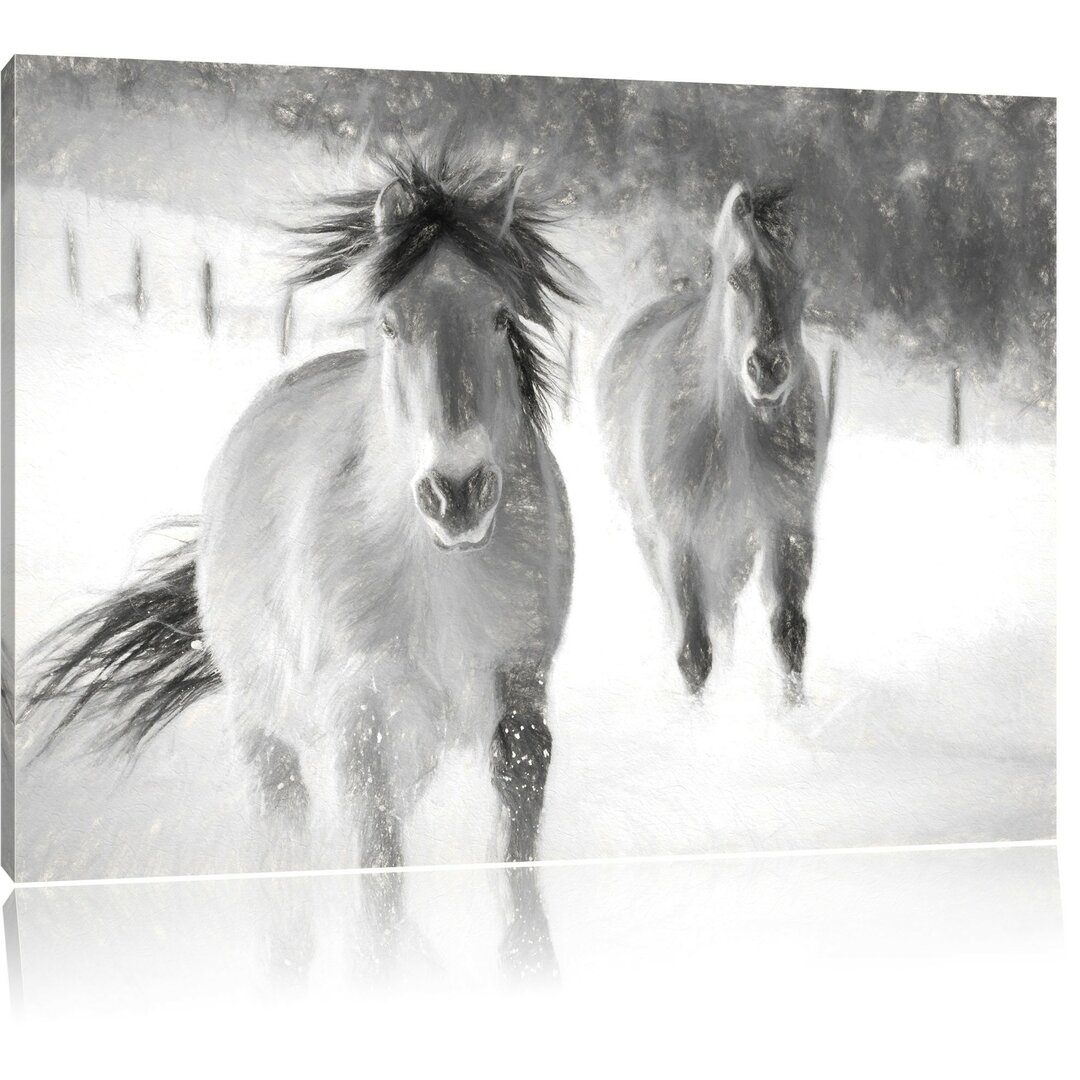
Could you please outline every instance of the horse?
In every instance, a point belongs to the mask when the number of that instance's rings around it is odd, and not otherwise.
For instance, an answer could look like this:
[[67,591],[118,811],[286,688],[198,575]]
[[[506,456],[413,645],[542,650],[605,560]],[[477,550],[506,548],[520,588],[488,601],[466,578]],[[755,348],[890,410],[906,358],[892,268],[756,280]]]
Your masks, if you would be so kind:
[[704,288],[659,299],[630,320],[601,359],[597,402],[609,478],[629,511],[636,538],[679,635],[677,663],[689,693],[701,695],[712,669],[714,639],[730,643],[737,602],[760,551],[772,640],[782,666],[786,699],[795,704],[803,699],[802,676],[807,637],[804,603],[811,575],[814,546],[814,513],[826,455],[825,407],[817,367],[801,340],[805,284],[792,256],[794,237],[786,185],[757,189],[736,182],[725,197],[712,237],[710,279]]
[[547,203],[520,195],[521,167],[499,172],[440,152],[384,157],[385,183],[328,199],[326,215],[291,230],[305,237],[293,286],[319,282],[359,268],[361,298],[375,343],[312,360],[270,382],[241,416],[209,471],[196,537],[149,566],[142,577],[51,634],[42,649],[45,665],[28,698],[32,709],[65,702],[45,747],[85,714],[112,716],[96,743],[135,752],[195,700],[221,689],[274,843],[307,843],[316,824],[345,820],[358,864],[383,868],[403,863],[404,824],[448,747],[486,743],[508,863],[534,860],[553,741],[547,721],[547,679],[566,621],[573,571],[573,535],[566,489],[547,440],[550,405],[558,387],[557,371],[541,340],[554,335],[558,302],[574,302],[577,268],[546,236],[557,215]]

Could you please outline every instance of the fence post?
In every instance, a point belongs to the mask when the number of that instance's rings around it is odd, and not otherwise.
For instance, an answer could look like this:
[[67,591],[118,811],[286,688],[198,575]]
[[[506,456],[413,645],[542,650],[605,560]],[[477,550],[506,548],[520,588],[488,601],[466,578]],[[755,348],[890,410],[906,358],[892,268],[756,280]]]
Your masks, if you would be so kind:
[[959,366],[955,366],[951,373],[951,403],[952,441],[954,446],[959,446],[961,442],[961,370]]
[[72,225],[69,221],[66,225],[67,260],[69,288],[72,296],[76,298],[80,297],[80,286],[78,268],[77,247],[75,233]]
[[566,355],[566,374],[563,389],[562,411],[564,419],[569,420],[570,415],[574,381],[575,349],[575,326],[571,324],[568,331]]
[[830,362],[828,378],[828,406],[827,429],[827,438],[831,440],[837,405],[837,397],[839,362],[838,350],[833,348],[830,353]]
[[203,288],[203,311],[204,327],[208,336],[212,337],[214,333],[215,319],[213,289],[213,273],[211,260],[207,257],[204,261],[202,278]]
[[147,306],[147,299],[144,284],[143,260],[141,244],[137,243],[134,252],[134,262],[133,269],[134,289],[133,300],[135,309],[140,319],[144,316]]

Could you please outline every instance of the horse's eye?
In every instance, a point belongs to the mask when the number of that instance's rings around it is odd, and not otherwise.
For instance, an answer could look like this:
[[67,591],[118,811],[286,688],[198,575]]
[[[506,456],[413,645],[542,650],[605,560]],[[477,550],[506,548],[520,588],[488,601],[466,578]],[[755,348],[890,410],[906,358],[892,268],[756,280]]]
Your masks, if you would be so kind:
[[383,319],[380,323],[379,328],[381,332],[386,338],[391,339],[395,338],[397,335],[397,330],[387,319]]
[[741,291],[743,287],[741,277],[737,271],[734,271],[728,275],[728,283],[734,291]]
[[494,325],[496,330],[502,332],[508,329],[510,322],[510,314],[507,308],[502,308],[495,314]]

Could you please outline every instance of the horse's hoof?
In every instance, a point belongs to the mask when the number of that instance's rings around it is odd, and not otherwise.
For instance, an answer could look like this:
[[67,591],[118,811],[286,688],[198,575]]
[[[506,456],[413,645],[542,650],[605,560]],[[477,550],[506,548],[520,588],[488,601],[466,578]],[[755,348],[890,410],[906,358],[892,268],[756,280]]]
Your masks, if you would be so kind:
[[515,919],[508,928],[500,945],[499,958],[504,974],[513,982],[536,986],[557,985],[560,980],[559,967],[545,919],[538,923],[532,923]]
[[802,612],[798,609],[782,608],[772,618],[772,632],[774,645],[784,668],[789,672],[788,678],[801,678],[799,671],[802,667],[806,649],[807,633],[807,622]]
[[712,649],[707,639],[700,643],[686,643],[678,655],[678,665],[690,694],[700,697],[712,668]]

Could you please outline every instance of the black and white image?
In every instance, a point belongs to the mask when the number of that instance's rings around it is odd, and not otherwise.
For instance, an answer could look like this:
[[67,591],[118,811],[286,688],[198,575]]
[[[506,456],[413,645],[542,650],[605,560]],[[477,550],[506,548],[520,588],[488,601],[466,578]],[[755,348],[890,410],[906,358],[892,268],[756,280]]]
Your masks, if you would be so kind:
[[16,881],[1044,839],[1055,834],[1056,110],[1052,99],[20,56],[5,68],[4,212],[14,226],[13,344],[5,354],[5,554],[5,762],[14,812],[3,858]]

